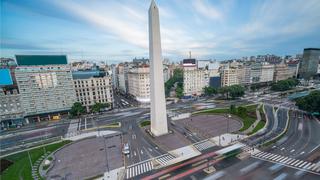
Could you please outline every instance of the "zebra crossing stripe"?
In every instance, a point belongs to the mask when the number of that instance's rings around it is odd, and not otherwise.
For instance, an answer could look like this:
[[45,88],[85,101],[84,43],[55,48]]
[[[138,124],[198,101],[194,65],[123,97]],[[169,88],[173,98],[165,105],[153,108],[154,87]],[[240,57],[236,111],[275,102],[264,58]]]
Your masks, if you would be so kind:
[[304,162],[305,161],[300,161],[299,163],[294,166],[297,166],[298,168],[298,166]]
[[312,165],[308,167],[308,170],[312,170],[316,164],[312,164]]
[[304,169],[308,169],[309,167],[312,163],[310,163],[306,164],[303,168]]
[[279,162],[285,158],[287,157],[282,156],[278,159],[276,160]]
[[270,160],[274,160],[282,156],[278,155],[275,155],[271,158],[270,159]]
[[312,171],[315,171],[317,169],[317,165],[315,163],[314,166],[312,169]]
[[289,165],[295,166],[298,162],[299,164],[300,160],[297,160],[295,161],[291,164]]
[[267,158],[273,154],[270,153],[266,153],[265,155],[261,156],[261,158]]
[[261,151],[261,152],[256,153],[258,154],[254,154],[254,156],[259,157],[265,153]]
[[287,162],[285,163],[288,164],[290,165],[295,159],[289,158],[291,159]]
[[287,157],[283,158],[280,162],[279,160],[280,163],[284,163],[288,158],[289,157]]
[[298,166],[300,168],[309,162],[304,162],[304,163]]
[[267,159],[270,158],[272,156],[273,156],[275,155],[271,153],[267,153],[269,154],[263,157]]
[[292,160],[292,158],[291,158],[289,158],[282,163],[286,163],[285,164]]

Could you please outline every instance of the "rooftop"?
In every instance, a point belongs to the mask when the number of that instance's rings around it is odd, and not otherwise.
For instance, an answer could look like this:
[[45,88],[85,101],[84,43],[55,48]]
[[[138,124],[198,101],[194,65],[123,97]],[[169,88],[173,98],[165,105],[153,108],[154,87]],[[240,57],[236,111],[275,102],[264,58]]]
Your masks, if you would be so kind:
[[66,55],[16,55],[16,61],[19,67],[20,66],[26,66],[43,65],[56,65],[67,64],[67,60]]

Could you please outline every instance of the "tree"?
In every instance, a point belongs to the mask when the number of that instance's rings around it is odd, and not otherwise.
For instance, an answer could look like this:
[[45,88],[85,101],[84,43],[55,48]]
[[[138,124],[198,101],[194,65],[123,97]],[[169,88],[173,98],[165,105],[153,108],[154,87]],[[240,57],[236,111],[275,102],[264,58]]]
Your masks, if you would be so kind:
[[94,104],[91,108],[92,112],[96,113],[99,112],[104,108],[108,107],[109,106],[108,102],[107,104],[99,103],[98,102]]
[[286,80],[282,80],[272,84],[271,89],[271,90],[278,91],[284,91],[289,90],[298,85],[299,83],[299,81],[298,80],[293,78],[290,78]]
[[228,99],[228,87],[222,87],[218,89],[218,93],[224,96],[224,98],[226,94],[227,96],[226,98]]
[[228,92],[232,98],[233,99],[238,98],[236,97],[241,97],[243,96],[245,92],[245,88],[243,86],[239,85],[233,85],[228,87]]
[[232,114],[236,114],[237,112],[236,106],[233,104],[231,105],[230,106],[230,113]]
[[70,113],[72,116],[76,116],[79,117],[82,113],[83,115],[86,111],[85,107],[79,102],[75,102],[72,107],[70,111]]
[[208,86],[207,86],[203,88],[203,93],[207,96],[211,96],[217,93],[217,90],[215,88]]
[[165,83],[165,92],[166,96],[169,96],[171,90],[173,86],[177,83],[183,83],[183,70],[181,69],[177,69],[179,68],[175,69],[174,70],[173,76]]
[[310,93],[310,94],[304,97],[299,98],[296,100],[296,104],[300,109],[313,113],[320,113],[320,90],[317,90]]
[[177,87],[175,93],[176,91],[176,95],[179,99],[180,98],[183,96],[183,88],[182,88],[179,86]]

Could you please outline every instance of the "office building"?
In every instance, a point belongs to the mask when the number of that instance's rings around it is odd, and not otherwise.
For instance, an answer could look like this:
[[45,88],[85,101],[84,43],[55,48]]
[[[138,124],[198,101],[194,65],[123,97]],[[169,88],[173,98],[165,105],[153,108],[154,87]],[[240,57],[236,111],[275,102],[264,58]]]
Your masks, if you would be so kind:
[[320,48],[308,48],[304,49],[302,61],[300,62],[299,73],[299,78],[302,78],[306,80],[312,79],[317,73],[317,65],[319,64],[320,56]]
[[283,63],[277,64],[276,63],[275,68],[273,81],[276,82],[280,81],[281,80],[285,80],[291,77],[292,77],[290,72],[288,68],[288,65],[282,62]]
[[16,59],[18,67],[15,69],[15,73],[20,95],[21,105],[27,117],[36,116],[36,120],[40,121],[41,118],[50,119],[50,114],[53,113],[58,114],[61,112],[65,112],[70,110],[74,102],[76,102],[75,90],[74,89],[71,68],[67,63],[67,58],[63,55],[16,55]]
[[130,69],[129,73],[128,71],[128,76],[129,94],[133,95],[137,101],[138,101],[141,103],[150,103],[150,69],[149,65],[145,64],[144,65],[140,65],[134,68]]
[[222,87],[227,86],[229,86],[239,84],[238,69],[238,68],[233,66],[227,65],[228,66],[224,66],[221,70],[221,85]]
[[113,96],[112,83],[111,76],[103,72],[95,70],[89,70],[85,71],[76,71],[72,72],[74,86],[76,94],[77,102],[79,102],[84,106],[86,107],[87,112],[91,111],[90,110],[90,107],[94,105],[96,103],[109,104],[111,108],[112,107],[114,100],[113,101]]
[[273,64],[269,64],[265,63],[266,64],[262,64],[261,71],[261,75],[260,82],[264,83],[265,82],[271,82],[273,81],[274,71],[274,66]]

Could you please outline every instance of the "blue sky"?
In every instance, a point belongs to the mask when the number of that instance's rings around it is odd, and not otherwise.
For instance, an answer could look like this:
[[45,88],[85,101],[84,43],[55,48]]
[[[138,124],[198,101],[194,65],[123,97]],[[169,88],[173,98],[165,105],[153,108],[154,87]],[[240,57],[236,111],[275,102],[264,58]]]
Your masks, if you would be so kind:
[[[281,55],[302,53],[304,47],[320,47],[320,2],[315,0],[213,0],[156,0],[159,7],[163,54],[165,58],[176,61],[187,57],[190,50],[194,58],[201,59],[216,59],[221,60],[261,54],[274,54]],[[135,57],[148,57],[148,10],[151,0],[20,0],[1,0],[1,57],[12,57],[16,54],[67,54],[69,59],[107,60],[111,62],[128,61]]]

